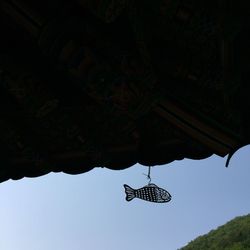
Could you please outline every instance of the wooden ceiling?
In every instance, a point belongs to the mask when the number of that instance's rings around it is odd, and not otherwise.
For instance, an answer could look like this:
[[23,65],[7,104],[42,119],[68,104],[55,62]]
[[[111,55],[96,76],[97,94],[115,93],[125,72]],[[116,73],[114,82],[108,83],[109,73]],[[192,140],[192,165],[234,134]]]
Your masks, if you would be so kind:
[[248,43],[249,35],[247,6],[230,6],[231,1],[212,1],[201,5],[200,1],[139,1],[133,4],[126,0],[108,1],[56,1],[37,1],[21,0],[2,0],[0,4],[0,26],[1,30],[0,53],[0,150],[1,154],[0,181],[25,177],[36,177],[53,171],[74,174],[86,172],[95,167],[104,167],[117,170],[127,168],[137,163],[150,166],[168,163],[185,158],[196,159],[203,159],[214,154],[224,156],[249,143],[249,101],[247,97],[248,89]]

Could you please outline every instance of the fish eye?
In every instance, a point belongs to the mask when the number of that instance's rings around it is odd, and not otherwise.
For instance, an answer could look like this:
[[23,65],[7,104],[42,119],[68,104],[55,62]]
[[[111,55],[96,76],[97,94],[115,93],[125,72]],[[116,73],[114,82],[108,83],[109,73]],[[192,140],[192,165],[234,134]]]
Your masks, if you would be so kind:
[[165,192],[161,195],[162,199],[168,199],[169,197],[168,193],[166,192]]

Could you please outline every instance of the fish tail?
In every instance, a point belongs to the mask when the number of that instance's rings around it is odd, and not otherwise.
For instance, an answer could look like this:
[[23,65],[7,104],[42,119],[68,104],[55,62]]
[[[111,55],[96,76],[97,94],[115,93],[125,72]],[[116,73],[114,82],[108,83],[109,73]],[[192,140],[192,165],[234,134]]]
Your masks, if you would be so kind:
[[131,201],[134,197],[135,199],[135,194],[134,189],[133,189],[129,186],[125,184],[124,185],[126,196],[126,200],[129,201]]

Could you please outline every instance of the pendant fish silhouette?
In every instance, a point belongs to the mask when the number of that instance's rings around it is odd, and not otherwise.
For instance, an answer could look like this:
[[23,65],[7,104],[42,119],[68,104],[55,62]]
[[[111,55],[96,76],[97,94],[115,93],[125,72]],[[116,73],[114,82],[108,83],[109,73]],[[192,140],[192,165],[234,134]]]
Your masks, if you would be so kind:
[[169,192],[163,189],[152,183],[147,185],[142,188],[136,190],[125,184],[124,186],[126,195],[126,199],[127,201],[131,201],[133,198],[137,198],[152,202],[161,203],[168,202],[171,200],[171,196]]

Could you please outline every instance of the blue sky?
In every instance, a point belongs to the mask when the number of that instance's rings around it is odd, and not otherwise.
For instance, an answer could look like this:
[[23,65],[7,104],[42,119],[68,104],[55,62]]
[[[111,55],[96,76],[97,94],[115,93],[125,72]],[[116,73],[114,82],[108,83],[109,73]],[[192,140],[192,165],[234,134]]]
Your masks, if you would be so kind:
[[58,173],[36,178],[25,178],[19,181],[8,181],[0,184],[0,249],[9,250],[78,250],[82,249],[95,250],[126,250],[131,249],[156,250],[174,250],[180,248],[199,235],[204,234],[228,221],[236,216],[248,214],[250,210],[249,180],[250,176],[250,147],[248,146],[239,150],[233,157],[228,168],[224,167],[226,158],[214,156],[204,160],[198,161],[187,160],[177,161],[167,165],[152,167],[151,172],[152,182],[168,190],[172,196],[172,202],[163,204],[150,203],[135,199],[130,202],[125,201],[124,183],[138,189],[148,183],[143,173],[147,174],[147,168],[139,165],[122,171],[114,171],[103,168],[98,168],[84,174],[74,176]]

